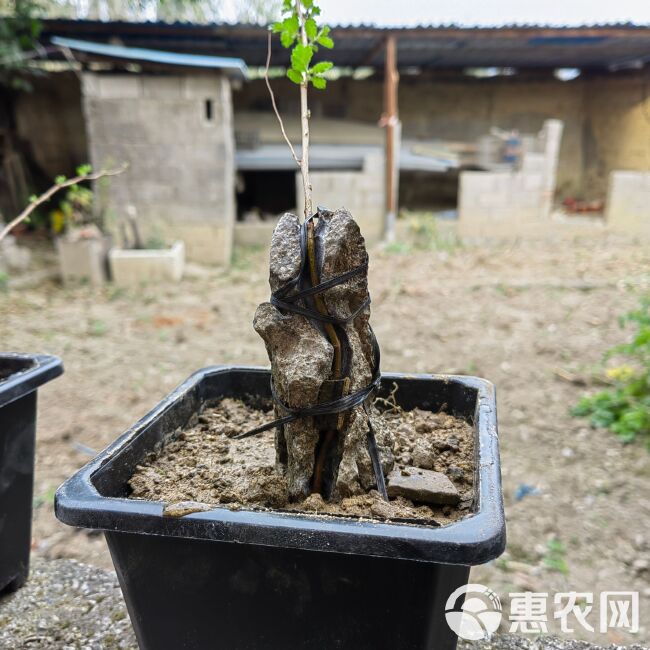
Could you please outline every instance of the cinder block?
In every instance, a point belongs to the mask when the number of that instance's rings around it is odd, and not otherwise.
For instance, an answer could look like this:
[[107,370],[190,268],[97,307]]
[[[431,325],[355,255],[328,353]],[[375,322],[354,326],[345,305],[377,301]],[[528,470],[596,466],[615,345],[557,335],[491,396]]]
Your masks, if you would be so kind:
[[142,93],[144,98],[161,99],[170,99],[179,100],[183,98],[184,82],[183,78],[179,76],[165,76],[141,75],[142,85]]
[[212,75],[193,75],[184,77],[183,96],[187,99],[198,99],[213,98],[217,104],[221,93],[221,88],[222,78]]
[[132,74],[122,74],[120,75],[102,75],[97,77],[99,84],[99,92],[97,97],[105,99],[120,98],[137,98],[141,96],[141,79],[138,75]]
[[616,171],[610,174],[609,188],[607,197],[606,216],[606,222],[608,227],[616,231],[639,235],[650,235],[650,172]]

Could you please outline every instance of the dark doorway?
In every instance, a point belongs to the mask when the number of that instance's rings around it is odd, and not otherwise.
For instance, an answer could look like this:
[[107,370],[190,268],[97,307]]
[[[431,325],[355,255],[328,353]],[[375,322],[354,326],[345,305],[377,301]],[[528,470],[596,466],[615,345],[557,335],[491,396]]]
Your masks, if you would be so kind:
[[256,212],[261,220],[275,217],[287,211],[293,211],[296,207],[296,200],[295,171],[261,171],[238,171],[237,196],[237,220],[244,220],[245,216]]

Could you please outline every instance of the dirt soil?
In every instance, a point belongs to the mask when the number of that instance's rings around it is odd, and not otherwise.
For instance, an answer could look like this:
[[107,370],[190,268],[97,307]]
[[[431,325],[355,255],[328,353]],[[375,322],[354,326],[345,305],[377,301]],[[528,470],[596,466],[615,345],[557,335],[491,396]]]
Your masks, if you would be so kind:
[[[325,501],[316,493],[299,503],[289,503],[286,478],[275,470],[274,431],[239,440],[234,437],[274,419],[273,409],[261,410],[240,400],[227,398],[198,415],[194,424],[182,432],[144,465],[138,467],[129,483],[132,489],[131,498],[162,501],[167,504],[166,513],[185,514],[206,504],[221,504],[233,509],[270,509],[322,515],[428,523],[443,525],[459,520],[470,514],[473,501],[474,452],[473,427],[464,420],[444,413],[436,414],[416,410],[384,418],[386,425],[392,428],[395,438],[394,452],[399,461],[407,460],[409,466],[433,468],[448,475],[462,496],[458,506],[426,506],[398,496],[386,503],[375,489],[365,494]],[[397,462],[397,468],[405,467],[406,463]],[[411,462],[414,449],[416,458]]]
[[[641,631],[598,633],[588,634],[578,625],[574,634],[599,644],[650,643],[650,455],[641,444],[623,444],[608,431],[592,429],[586,420],[570,417],[569,410],[583,394],[600,389],[602,351],[630,337],[618,324],[619,315],[637,306],[641,294],[650,291],[650,247],[645,243],[620,238],[595,230],[571,238],[479,248],[449,248],[442,250],[371,250],[372,324],[382,349],[382,368],[386,371],[462,373],[486,377],[496,384],[508,543],[506,553],[496,561],[472,569],[471,580],[495,589],[507,609],[510,593],[528,590],[545,593],[580,592],[638,591]],[[54,519],[53,493],[62,482],[156,404],[166,394],[197,368],[220,363],[268,365],[267,351],[250,324],[257,305],[268,297],[268,261],[264,250],[238,254],[230,271],[193,268],[179,285],[123,290],[112,286],[63,288],[36,267],[33,285],[25,278],[0,294],[0,340],[5,350],[51,353],[64,357],[66,374],[40,389],[32,553],[44,558],[71,558],[109,568],[111,562],[102,534],[69,528]],[[549,608],[548,632],[562,633]]]

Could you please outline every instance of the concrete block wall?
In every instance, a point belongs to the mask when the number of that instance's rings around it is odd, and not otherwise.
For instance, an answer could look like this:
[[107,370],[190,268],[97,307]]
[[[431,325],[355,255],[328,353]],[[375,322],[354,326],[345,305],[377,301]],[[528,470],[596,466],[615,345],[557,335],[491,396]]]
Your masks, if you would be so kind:
[[[385,211],[384,155],[377,153],[366,156],[362,171],[312,171],[311,176],[314,208],[319,205],[332,210],[344,207],[351,213],[359,225],[362,233],[367,242],[372,243],[379,241],[383,234]],[[296,172],[296,192],[298,209],[303,210],[304,198],[301,174]]]
[[650,236],[650,172],[626,171],[614,171],[610,175],[606,207],[606,223],[609,228],[618,232],[646,236]]
[[560,120],[547,120],[538,137],[539,145],[534,152],[525,152],[520,170],[487,172],[465,171],[460,174],[458,207],[459,215],[458,232],[464,239],[481,238],[508,238],[523,234],[549,222],[555,189],[559,152],[563,126]]
[[[128,171],[110,180],[110,187],[106,194],[113,227],[124,217],[128,206],[134,205],[144,236],[162,237],[170,243],[178,239],[184,240],[189,260],[211,264],[228,264],[231,256],[233,224],[235,215],[234,178],[234,142],[230,83],[226,77],[213,72],[169,76],[142,74],[106,74],[84,73],[82,86],[91,162],[95,168],[129,163]],[[208,117],[207,101],[212,113]]]

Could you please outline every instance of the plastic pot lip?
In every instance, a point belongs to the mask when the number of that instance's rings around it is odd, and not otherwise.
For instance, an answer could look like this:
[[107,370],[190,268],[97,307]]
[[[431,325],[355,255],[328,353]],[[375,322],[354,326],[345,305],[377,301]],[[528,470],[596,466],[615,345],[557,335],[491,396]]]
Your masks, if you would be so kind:
[[106,464],[119,461],[119,455],[125,452],[143,432],[207,377],[220,373],[269,373],[268,368],[228,365],[219,365],[198,370],[168,395],[152,410],[63,484],[55,494],[55,514],[59,520],[69,525],[103,530],[112,533],[131,533],[219,542],[238,543],[438,563],[473,565],[484,563],[498,557],[505,549],[505,527],[498,444],[495,389],[489,381],[475,377],[450,375],[382,373],[384,381],[411,379],[459,384],[476,391],[475,427],[478,488],[478,506],[474,514],[462,520],[443,527],[321,517],[269,511],[236,510],[220,507],[178,518],[163,517],[163,502],[102,496],[92,482],[93,476]]
[[57,377],[63,373],[63,364],[60,358],[52,355],[40,354],[12,353],[0,352],[0,368],[9,366],[16,371],[0,382],[0,408],[32,392],[45,383]]

